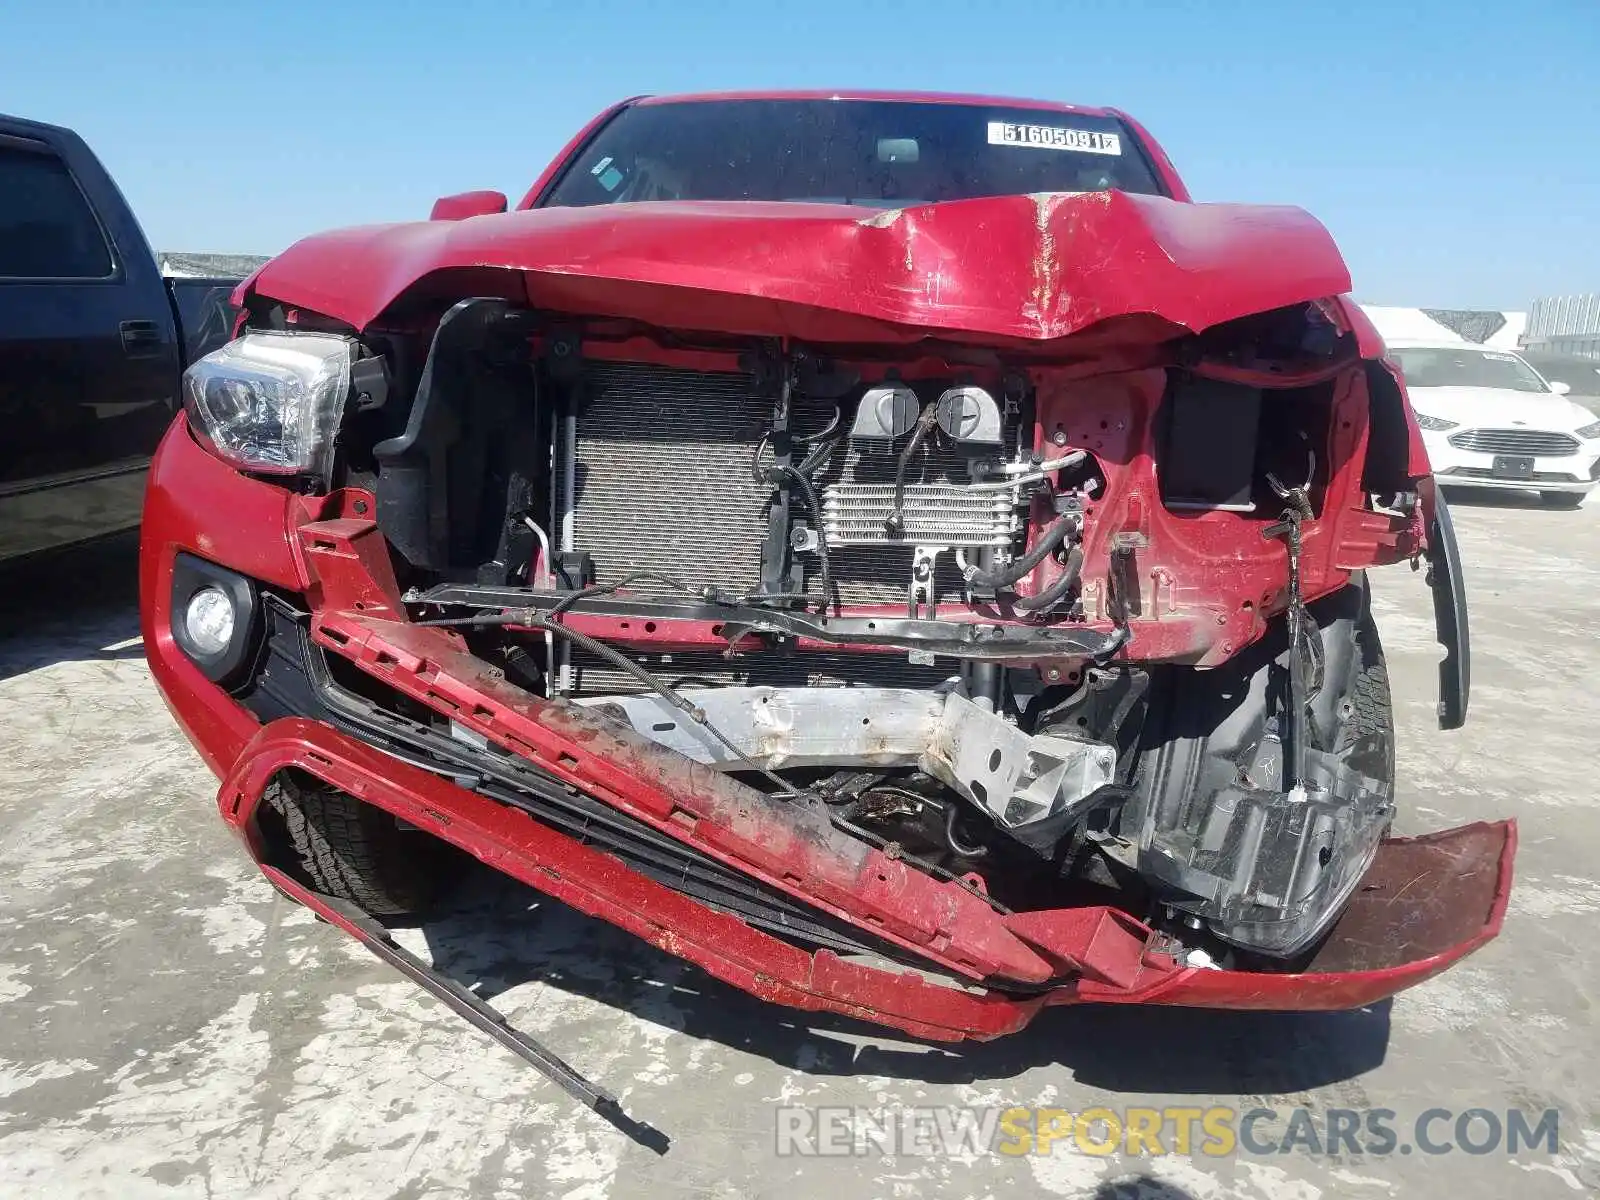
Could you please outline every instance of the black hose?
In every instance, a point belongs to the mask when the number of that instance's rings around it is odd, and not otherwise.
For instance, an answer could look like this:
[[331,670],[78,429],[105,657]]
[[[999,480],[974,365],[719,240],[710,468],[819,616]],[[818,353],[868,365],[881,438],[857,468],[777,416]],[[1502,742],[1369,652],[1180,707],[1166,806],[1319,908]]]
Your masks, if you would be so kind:
[[1019,581],[1059,547],[1072,531],[1077,521],[1076,515],[1069,514],[1060,517],[1041,534],[1033,547],[1006,565],[989,572],[977,567],[968,568],[967,576],[968,582],[991,588],[1007,587]]
[[798,466],[800,472],[808,477],[813,476],[826,465],[834,452],[844,439],[843,431],[836,431],[825,439],[817,442]]
[[842,421],[842,409],[840,405],[835,405],[832,419],[826,427],[816,433],[805,435],[793,435],[792,440],[797,444],[807,444],[816,442],[834,433],[840,428]]
[[982,845],[968,846],[960,841],[956,832],[956,825],[961,813],[955,803],[947,803],[944,832],[947,845],[954,854],[966,858],[980,858],[988,855],[988,848]]
[[937,404],[931,403],[924,408],[913,429],[909,440],[899,456],[897,463],[892,507],[884,522],[884,528],[892,535],[898,537],[904,534],[903,507],[904,503],[905,477],[910,461],[922,444],[937,419]]
[[[820,612],[826,618],[833,604],[831,568],[821,500],[811,476],[828,461],[841,439],[838,433],[839,418],[836,411],[835,421],[815,437],[822,439],[811,450],[800,465],[761,465],[761,456],[770,438],[770,433],[763,436],[757,445],[751,464],[752,479],[757,483],[775,486],[786,478],[798,487],[810,511],[818,541],[817,546],[820,580],[823,594]],[[762,599],[780,598],[769,596]]]
[[701,591],[690,587],[673,578],[649,571],[632,572],[614,583],[593,585],[571,592],[549,610],[549,617],[554,618],[582,600],[596,596],[611,594],[634,582],[646,580],[664,585],[672,589],[695,596],[701,595]]
[[1041,591],[1033,595],[1016,597],[1012,605],[1017,611],[1030,612],[1047,610],[1063,599],[1078,582],[1081,575],[1083,556],[1081,547],[1075,546],[1069,550],[1061,572],[1054,581]]
[[818,493],[811,479],[795,466],[781,467],[781,473],[793,480],[801,491],[810,510],[817,539],[817,550],[822,597],[821,614],[825,619],[830,612],[833,604],[833,596],[829,554],[822,504]]

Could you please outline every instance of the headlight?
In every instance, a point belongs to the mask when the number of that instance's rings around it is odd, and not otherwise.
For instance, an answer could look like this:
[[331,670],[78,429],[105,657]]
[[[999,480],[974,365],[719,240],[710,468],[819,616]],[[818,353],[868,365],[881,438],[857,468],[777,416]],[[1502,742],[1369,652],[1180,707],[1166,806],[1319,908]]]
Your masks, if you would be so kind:
[[1442,431],[1457,428],[1460,423],[1415,412],[1417,423],[1421,429],[1429,431]]
[[247,470],[264,473],[326,476],[331,466],[334,441],[350,386],[354,340],[336,335],[310,333],[250,332],[193,364],[184,374],[184,404],[194,425],[221,457]]
[[1600,420],[1580,428],[1575,431],[1578,437],[1587,440],[1600,439]]

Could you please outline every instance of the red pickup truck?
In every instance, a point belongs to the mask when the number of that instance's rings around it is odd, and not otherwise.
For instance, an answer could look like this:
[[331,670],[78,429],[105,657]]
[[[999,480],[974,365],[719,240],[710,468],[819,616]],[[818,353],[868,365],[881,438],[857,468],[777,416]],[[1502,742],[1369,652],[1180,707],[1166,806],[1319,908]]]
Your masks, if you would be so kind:
[[1042,1006],[1083,1000],[1309,1010],[1363,1005],[1435,973],[1496,935],[1507,900],[1516,832],[1509,821],[1394,839],[1394,741],[1384,660],[1368,602],[1369,569],[1426,562],[1442,646],[1440,724],[1459,726],[1467,707],[1467,629],[1459,557],[1396,367],[1352,301],[1346,265],[1325,229],[1299,209],[1193,203],[1166,155],[1136,122],[1116,110],[966,96],[776,93],[633,99],[582,129],[511,212],[503,194],[480,191],[439,200],[431,221],[337,231],[298,243],[241,286],[238,338],[186,372],[186,408],[154,460],[143,529],[144,635],[155,676],[179,721],[221,779],[220,811],[276,886],[335,922],[423,915],[464,852],[774,1002],[870,1018],[928,1038],[991,1037],[1020,1027]]

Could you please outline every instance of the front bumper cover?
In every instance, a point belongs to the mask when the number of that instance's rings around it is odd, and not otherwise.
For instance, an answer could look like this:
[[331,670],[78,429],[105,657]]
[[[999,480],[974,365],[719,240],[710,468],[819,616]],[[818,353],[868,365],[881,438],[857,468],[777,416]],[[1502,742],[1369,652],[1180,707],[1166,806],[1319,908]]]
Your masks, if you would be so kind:
[[[222,785],[218,804],[229,823],[249,832],[262,792],[277,771],[296,767],[450,842],[537,890],[619,926],[761,998],[808,1011],[824,1011],[874,1021],[929,1040],[986,1039],[1017,1031],[1045,1006],[1089,1001],[1266,1010],[1338,1010],[1368,1005],[1434,975],[1497,934],[1509,895],[1516,837],[1513,822],[1480,823],[1418,838],[1387,840],[1345,913],[1305,973],[1265,974],[1181,967],[1163,956],[1145,953],[1124,987],[1082,977],[1031,996],[945,985],[915,973],[850,962],[825,949],[809,953],[627,869],[602,852],[424,770],[406,765],[320,723],[290,717],[262,727]],[[1029,915],[1056,919],[1071,913],[1080,929],[1094,909]],[[1096,929],[1112,954],[1124,951],[1119,927],[1111,935]],[[292,880],[269,868],[279,886]],[[295,898],[317,907],[307,892]],[[1090,938],[1087,957],[1097,957]]]
[[[1516,834],[1512,822],[1473,825],[1424,837],[1386,841],[1347,910],[1304,973],[1258,973],[1187,968],[1160,951],[1146,926],[1101,906],[1007,915],[953,882],[936,880],[779,802],[579,710],[529,696],[468,653],[459,636],[407,622],[366,497],[350,493],[309,501],[233,472],[197,448],[179,422],[152,466],[141,566],[145,641],[155,678],[179,722],[223,781],[218,807],[265,869],[273,866],[255,818],[263,792],[276,772],[296,768],[392,813],[551,896],[620,926],[758,996],[804,1009],[861,1017],[928,1039],[988,1038],[1017,1030],[1044,1006],[1085,1002],[1146,1003],[1251,1009],[1334,1010],[1370,1004],[1439,972],[1498,934],[1509,895]],[[405,762],[323,722],[290,716],[263,724],[189,662],[171,634],[171,575],[179,552],[194,553],[306,598],[313,612],[311,635],[324,650],[450,718],[546,775],[731,869],[880,939],[901,959],[949,980],[934,982],[918,972],[845,960],[828,949],[807,950],[699,901],[520,811]]]

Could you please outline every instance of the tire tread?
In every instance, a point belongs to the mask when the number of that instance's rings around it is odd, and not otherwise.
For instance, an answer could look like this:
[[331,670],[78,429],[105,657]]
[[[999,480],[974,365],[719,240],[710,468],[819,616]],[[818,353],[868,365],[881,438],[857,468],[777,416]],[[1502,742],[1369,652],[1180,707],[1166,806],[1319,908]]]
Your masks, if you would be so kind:
[[409,845],[391,814],[333,789],[280,776],[269,786],[263,799],[282,817],[301,867],[318,890],[356,904],[377,917],[415,916],[426,908],[433,895],[433,878],[421,846]]

